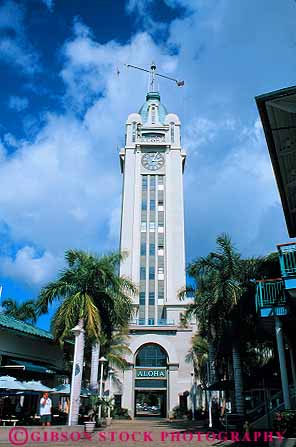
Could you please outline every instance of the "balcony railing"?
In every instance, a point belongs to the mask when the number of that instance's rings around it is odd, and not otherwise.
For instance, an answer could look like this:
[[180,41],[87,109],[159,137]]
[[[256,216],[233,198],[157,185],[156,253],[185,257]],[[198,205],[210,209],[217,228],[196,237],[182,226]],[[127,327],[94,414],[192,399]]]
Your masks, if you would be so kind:
[[279,257],[282,277],[284,278],[293,276],[296,277],[296,243],[288,243],[286,244],[281,244],[277,245],[277,248],[279,253]]
[[147,323],[145,319],[135,319],[130,322],[130,325],[141,326],[173,326],[175,325],[175,321],[171,320],[163,319],[154,320],[156,319],[148,319]]
[[277,315],[287,315],[286,301],[286,297],[284,293],[284,283],[282,279],[274,279],[268,280],[258,281],[256,287],[256,308],[260,313],[262,317],[270,316],[274,308]]

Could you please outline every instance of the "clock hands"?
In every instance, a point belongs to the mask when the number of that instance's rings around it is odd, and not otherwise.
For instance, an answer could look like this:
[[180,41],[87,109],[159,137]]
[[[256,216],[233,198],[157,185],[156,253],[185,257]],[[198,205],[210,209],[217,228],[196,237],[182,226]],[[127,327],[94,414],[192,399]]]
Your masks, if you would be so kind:
[[148,169],[153,170],[153,171],[159,169],[164,163],[164,158],[162,154],[158,152],[152,152],[145,154],[142,158],[142,165]]

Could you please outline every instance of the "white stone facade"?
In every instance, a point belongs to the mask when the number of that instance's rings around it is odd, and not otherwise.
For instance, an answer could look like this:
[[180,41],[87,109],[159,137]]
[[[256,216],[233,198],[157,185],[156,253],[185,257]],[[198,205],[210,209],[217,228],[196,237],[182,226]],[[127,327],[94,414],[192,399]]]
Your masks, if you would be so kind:
[[[136,396],[143,396],[152,391],[157,398],[158,389],[163,399],[163,407],[162,416],[167,417],[180,402],[183,406],[190,391],[192,365],[185,362],[185,357],[191,346],[192,327],[185,328],[180,325],[180,317],[186,305],[178,300],[178,292],[186,285],[185,268],[183,183],[183,174],[186,156],[181,146],[180,123],[178,115],[167,113],[157,92],[147,93],[146,101],[139,112],[129,115],[126,125],[126,143],[120,154],[121,167],[123,175],[123,187],[121,233],[121,250],[126,252],[128,257],[121,263],[120,274],[129,278],[137,285],[139,292],[135,298],[135,320],[130,323],[130,344],[131,354],[128,359],[131,368],[119,375],[121,383],[113,393],[122,395],[122,407],[127,409],[133,418],[136,414]],[[146,382],[136,377],[144,372],[157,376],[159,367],[164,369],[166,380],[159,382],[147,379]],[[141,351],[142,347],[161,347],[158,360],[151,357],[152,350]],[[160,357],[166,354],[166,361]],[[137,407],[141,408],[141,404],[137,402]]]

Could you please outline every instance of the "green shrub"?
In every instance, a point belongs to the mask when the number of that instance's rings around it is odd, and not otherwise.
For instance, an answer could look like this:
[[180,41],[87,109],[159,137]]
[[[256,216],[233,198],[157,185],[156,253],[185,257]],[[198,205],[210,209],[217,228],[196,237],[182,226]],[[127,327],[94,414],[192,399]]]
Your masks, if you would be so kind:
[[296,437],[296,410],[282,410],[284,411],[280,411],[275,414],[274,423],[274,429],[277,431],[284,432],[284,436],[287,438],[292,437]]

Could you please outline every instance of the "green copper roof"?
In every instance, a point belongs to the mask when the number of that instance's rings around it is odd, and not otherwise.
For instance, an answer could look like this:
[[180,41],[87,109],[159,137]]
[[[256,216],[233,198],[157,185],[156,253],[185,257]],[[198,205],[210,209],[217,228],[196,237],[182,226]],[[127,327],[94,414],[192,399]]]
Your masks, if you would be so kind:
[[157,92],[148,92],[146,96],[146,101],[142,106],[139,111],[140,116],[141,115],[143,123],[146,123],[148,119],[148,113],[149,107],[151,103],[157,103],[158,107],[158,112],[159,120],[161,124],[164,124],[165,118],[166,114],[167,116],[167,111],[165,107],[160,101],[160,94]]
[[52,340],[53,340],[53,335],[49,332],[39,328],[37,328],[29,324],[19,320],[13,317],[0,313],[0,327],[8,328],[9,329],[20,332],[28,334],[39,337],[46,338]]

